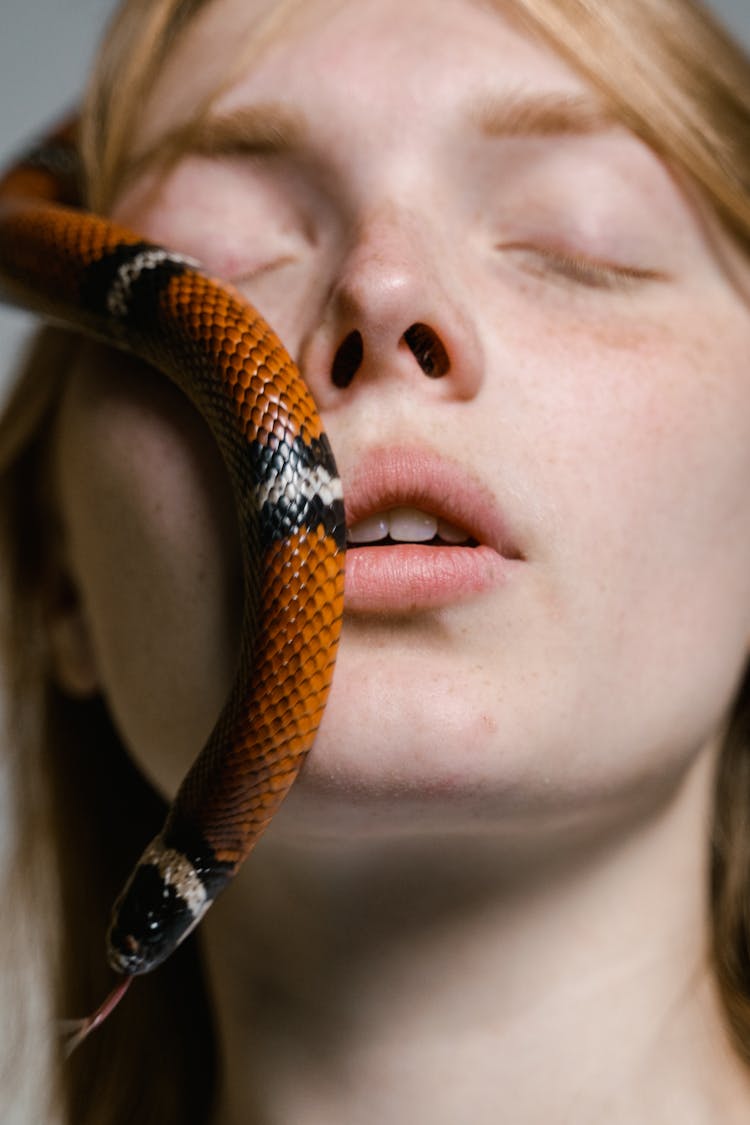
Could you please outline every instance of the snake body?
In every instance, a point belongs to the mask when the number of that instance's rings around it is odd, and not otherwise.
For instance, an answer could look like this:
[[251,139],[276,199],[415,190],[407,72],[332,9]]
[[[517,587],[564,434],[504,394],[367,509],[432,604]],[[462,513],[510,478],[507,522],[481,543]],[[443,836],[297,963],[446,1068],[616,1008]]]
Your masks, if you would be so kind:
[[208,741],[186,775],[159,834],[146,848],[114,907],[107,954],[114,970],[129,977],[152,969],[168,957],[234,875],[286,795],[314,739],[329,690],[342,616],[345,531],[342,492],[331,451],[307,387],[273,331],[234,289],[206,276],[194,261],[143,240],[131,231],[77,207],[75,128],[65,126],[32,150],[0,180],[0,296],[69,327],[131,352],[171,378],[205,418],[228,468],[239,524],[245,588],[241,647],[234,687]]

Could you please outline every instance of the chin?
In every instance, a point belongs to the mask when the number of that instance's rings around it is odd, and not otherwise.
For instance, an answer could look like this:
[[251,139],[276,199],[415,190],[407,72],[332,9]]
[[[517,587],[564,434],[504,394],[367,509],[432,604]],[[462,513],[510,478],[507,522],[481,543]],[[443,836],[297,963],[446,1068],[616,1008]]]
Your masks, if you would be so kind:
[[611,720],[600,730],[581,713],[572,725],[569,708],[559,698],[529,699],[518,682],[515,699],[509,685],[503,700],[489,698],[482,681],[457,683],[455,678],[429,677],[429,686],[415,696],[405,675],[371,677],[363,683],[350,667],[339,677],[314,746],[279,818],[280,837],[328,841],[415,838],[494,840],[518,856],[517,848],[540,855],[545,849],[580,845],[646,820],[671,800],[697,757],[696,746],[661,746],[643,731],[613,734]]

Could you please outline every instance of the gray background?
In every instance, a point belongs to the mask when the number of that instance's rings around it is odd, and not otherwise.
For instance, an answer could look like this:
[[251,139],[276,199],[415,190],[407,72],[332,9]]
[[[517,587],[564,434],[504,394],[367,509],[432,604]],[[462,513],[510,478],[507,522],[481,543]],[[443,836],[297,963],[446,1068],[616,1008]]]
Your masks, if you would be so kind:
[[[86,71],[105,23],[115,5],[115,0],[0,0],[0,166],[4,166],[18,146],[77,100]],[[32,318],[0,306],[0,394],[13,367],[13,357],[33,322]]]
[[[20,142],[75,101],[99,36],[116,0],[0,0],[0,162],[5,162]],[[13,356],[31,322],[29,318],[0,307],[0,389],[12,366]],[[711,5],[750,47],[750,0],[712,0]]]

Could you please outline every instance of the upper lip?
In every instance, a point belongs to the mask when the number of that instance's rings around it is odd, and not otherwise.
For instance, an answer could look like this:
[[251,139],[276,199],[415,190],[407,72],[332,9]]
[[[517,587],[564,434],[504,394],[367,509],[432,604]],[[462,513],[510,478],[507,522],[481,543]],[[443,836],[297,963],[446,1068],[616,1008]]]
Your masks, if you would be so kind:
[[507,558],[523,558],[522,554],[504,514],[500,511],[496,498],[483,482],[462,463],[424,446],[373,447],[360,455],[351,472],[344,477],[344,496],[347,528],[369,516],[400,506],[417,508],[464,529],[471,538],[494,549],[497,553]]

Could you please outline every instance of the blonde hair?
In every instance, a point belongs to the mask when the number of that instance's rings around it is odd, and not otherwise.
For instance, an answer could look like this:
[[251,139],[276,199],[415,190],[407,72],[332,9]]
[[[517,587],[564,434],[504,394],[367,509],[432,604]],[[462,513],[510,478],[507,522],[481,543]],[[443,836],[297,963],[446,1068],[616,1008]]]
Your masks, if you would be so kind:
[[[162,814],[161,804],[130,764],[102,704],[67,700],[52,683],[44,643],[48,599],[66,595],[54,570],[55,513],[51,504],[46,451],[58,393],[75,344],[58,332],[44,330],[27,361],[0,428],[0,530],[5,568],[5,635],[16,758],[15,794],[22,818],[13,894],[30,932],[37,933],[42,991],[56,972],[56,1008],[68,1014],[90,1010],[107,988],[101,947],[107,911],[129,862]],[[586,77],[625,124],[693,183],[740,249],[750,255],[750,60],[692,0],[513,0],[511,12]],[[60,1087],[64,1121],[78,1125],[179,1121],[185,1125],[207,1125],[214,1078],[209,1014],[194,946],[190,946],[145,984],[65,1073]],[[119,189],[136,136],[139,116],[175,43],[211,0],[124,0],[103,45],[82,115],[81,137],[86,169],[86,199],[97,207],[107,207]],[[738,1051],[750,1060],[750,688],[746,682],[738,694],[720,761],[713,846],[712,917],[716,974]],[[266,0],[254,43],[283,32],[283,18],[300,7],[298,0]],[[7,954],[19,965],[33,963],[26,948]],[[508,2],[486,0],[505,13]]]

